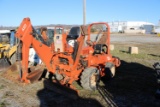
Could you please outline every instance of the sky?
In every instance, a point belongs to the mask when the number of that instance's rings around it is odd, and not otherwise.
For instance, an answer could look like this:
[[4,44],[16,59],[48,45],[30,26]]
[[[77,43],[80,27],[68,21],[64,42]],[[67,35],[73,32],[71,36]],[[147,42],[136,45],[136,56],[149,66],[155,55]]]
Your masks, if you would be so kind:
[[[24,17],[28,17],[31,19],[32,25],[38,25],[59,24],[83,24],[83,0],[0,0],[0,26],[19,26]],[[160,0],[86,0],[86,23],[97,22],[101,21],[101,22],[122,21],[145,21],[157,24],[160,19]]]

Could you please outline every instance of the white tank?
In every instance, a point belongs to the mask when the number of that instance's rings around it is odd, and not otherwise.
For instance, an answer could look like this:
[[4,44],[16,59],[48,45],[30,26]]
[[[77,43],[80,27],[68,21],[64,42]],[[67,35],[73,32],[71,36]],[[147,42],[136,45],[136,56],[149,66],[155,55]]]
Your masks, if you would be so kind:
[[38,56],[33,48],[30,48],[29,51],[29,62],[34,63],[41,64],[42,62],[42,61]]

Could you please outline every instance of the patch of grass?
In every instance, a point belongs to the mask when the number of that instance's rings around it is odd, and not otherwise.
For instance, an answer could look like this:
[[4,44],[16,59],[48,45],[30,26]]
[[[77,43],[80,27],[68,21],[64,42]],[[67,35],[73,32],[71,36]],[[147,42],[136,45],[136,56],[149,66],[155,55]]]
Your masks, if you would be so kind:
[[137,62],[138,59],[138,61],[141,60],[156,60],[154,61],[158,60],[156,61],[160,60],[160,57],[159,56],[154,54],[155,53],[151,54],[150,53],[155,51],[151,50],[147,50],[147,48],[143,50],[139,51],[139,54],[129,54],[128,50],[126,49],[123,48],[125,47],[121,48],[116,49],[118,50],[111,51],[111,54],[114,56],[118,57],[123,60],[130,61],[128,62],[132,61],[130,62],[135,61]]
[[0,85],[0,89],[2,89],[6,87],[4,85]]
[[0,103],[0,107],[7,107],[9,105],[5,100],[1,102]]
[[6,107],[5,103],[3,102],[1,102],[0,105],[0,107]]
[[74,81],[72,85],[78,90],[82,90],[83,89],[80,85],[80,83],[79,83],[75,81]]

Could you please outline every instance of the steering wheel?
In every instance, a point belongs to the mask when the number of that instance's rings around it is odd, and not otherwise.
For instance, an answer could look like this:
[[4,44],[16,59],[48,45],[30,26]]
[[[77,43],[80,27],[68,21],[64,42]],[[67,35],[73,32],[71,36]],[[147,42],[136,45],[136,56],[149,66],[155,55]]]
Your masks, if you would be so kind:
[[94,44],[94,42],[90,40],[86,40],[86,44],[90,46],[93,46]]

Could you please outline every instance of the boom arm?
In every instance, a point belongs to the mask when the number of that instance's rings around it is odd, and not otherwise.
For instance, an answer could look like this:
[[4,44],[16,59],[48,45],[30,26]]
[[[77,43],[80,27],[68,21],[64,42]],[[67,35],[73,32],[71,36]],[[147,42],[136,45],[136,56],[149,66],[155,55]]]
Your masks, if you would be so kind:
[[15,36],[18,38],[22,41],[22,79],[21,77],[22,81],[23,81],[27,83],[29,82],[26,77],[27,77],[28,73],[28,66],[29,50],[30,46],[32,45],[38,55],[45,64],[47,67],[48,71],[51,71],[52,70],[51,66],[48,65],[50,65],[50,61],[52,57],[51,48],[45,45],[39,41],[35,39],[33,35],[34,35],[33,29],[29,18],[24,18],[17,31]]

